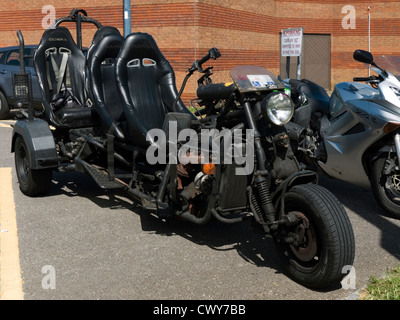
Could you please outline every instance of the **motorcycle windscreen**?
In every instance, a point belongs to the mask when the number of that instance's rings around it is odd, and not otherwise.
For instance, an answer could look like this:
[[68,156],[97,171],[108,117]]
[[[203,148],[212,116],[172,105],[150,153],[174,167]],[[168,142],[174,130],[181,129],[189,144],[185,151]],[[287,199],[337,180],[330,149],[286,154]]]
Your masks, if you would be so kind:
[[381,68],[391,73],[396,76],[400,76],[400,57],[389,55],[382,55],[374,58],[374,62]]
[[285,89],[282,83],[276,79],[272,72],[262,67],[250,65],[244,65],[232,68],[230,74],[232,79],[235,83],[241,93],[259,91],[281,90]]

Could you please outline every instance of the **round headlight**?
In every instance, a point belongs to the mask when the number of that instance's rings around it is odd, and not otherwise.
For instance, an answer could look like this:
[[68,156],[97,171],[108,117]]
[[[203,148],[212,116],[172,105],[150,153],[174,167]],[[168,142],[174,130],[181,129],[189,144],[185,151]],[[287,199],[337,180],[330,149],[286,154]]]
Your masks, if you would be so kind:
[[271,122],[276,125],[280,126],[284,125],[289,122],[292,117],[294,113],[294,107],[291,98],[285,94],[281,92],[273,92],[263,99],[261,107],[263,117]]

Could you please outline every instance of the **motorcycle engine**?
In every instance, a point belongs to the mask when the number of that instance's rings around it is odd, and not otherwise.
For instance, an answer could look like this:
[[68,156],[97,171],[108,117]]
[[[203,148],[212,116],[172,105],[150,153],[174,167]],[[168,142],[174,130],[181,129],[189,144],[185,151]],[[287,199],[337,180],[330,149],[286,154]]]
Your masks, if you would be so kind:
[[192,214],[198,217],[202,216],[204,214],[207,207],[207,201],[206,201],[211,189],[211,176],[204,174],[201,170],[201,165],[189,164],[184,165],[182,164],[178,164],[177,187],[178,187],[179,199],[182,206],[182,210],[187,210]]

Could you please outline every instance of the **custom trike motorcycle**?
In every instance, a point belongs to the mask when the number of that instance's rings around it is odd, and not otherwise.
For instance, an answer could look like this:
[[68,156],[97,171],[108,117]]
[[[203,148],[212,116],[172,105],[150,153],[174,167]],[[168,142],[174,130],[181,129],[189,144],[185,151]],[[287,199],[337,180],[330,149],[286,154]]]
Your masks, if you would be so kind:
[[[12,145],[20,191],[29,196],[44,195],[51,185],[53,171],[77,171],[90,175],[102,189],[124,189],[145,209],[163,219],[176,218],[202,225],[213,219],[226,223],[249,221],[255,230],[273,238],[286,272],[296,281],[308,287],[319,288],[337,284],[345,275],[343,268],[353,263],[355,249],[352,227],[342,204],[327,190],[316,184],[316,174],[311,171],[301,171],[292,151],[284,125],[293,115],[293,106],[291,98],[284,94],[283,87],[270,72],[262,68],[251,66],[235,67],[231,73],[233,83],[213,84],[211,80],[212,66],[203,70],[202,65],[210,59],[217,59],[221,53],[215,48],[189,68],[180,92],[176,89],[174,71],[159,49],[151,35],[144,33],[133,33],[124,38],[116,28],[105,26],[90,18],[81,10],[74,10],[70,16],[57,20],[54,27],[46,30],[34,55],[34,62],[43,96],[43,112],[35,115],[29,103],[29,76],[22,71],[15,79],[15,88],[21,109],[20,118],[14,126]],[[78,40],[81,36],[80,23],[94,23],[98,29],[87,52],[74,42],[69,31],[61,25],[65,21],[76,22]],[[181,95],[189,77],[196,71],[200,71],[197,106],[198,117],[183,104]],[[22,33],[18,32],[20,39],[23,47]]]
[[377,57],[375,62],[371,53],[363,50],[356,50],[353,55],[355,60],[372,66],[373,70],[378,74],[366,77],[355,77],[352,82],[345,82],[337,84],[330,98],[323,88],[308,80],[285,80],[292,90],[292,94],[297,106],[294,118],[286,126],[296,144],[295,149],[299,160],[307,164],[307,168],[319,172],[332,178],[339,179],[367,189],[371,189],[376,201],[390,214],[396,218],[400,219],[400,171],[399,167],[400,151],[400,79],[395,75],[400,75],[400,58],[392,56]]

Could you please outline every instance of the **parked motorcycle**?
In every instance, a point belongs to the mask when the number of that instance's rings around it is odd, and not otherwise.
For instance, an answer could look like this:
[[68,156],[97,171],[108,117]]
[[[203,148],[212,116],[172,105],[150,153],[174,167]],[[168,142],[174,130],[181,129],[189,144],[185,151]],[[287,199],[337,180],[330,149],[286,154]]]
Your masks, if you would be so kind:
[[[176,91],[174,71],[159,49],[151,35],[144,33],[132,33],[124,39],[116,28],[102,26],[97,21],[98,30],[85,57],[75,43],[66,28],[59,26],[65,21],[77,23],[78,38],[81,22],[94,22],[77,11],[68,17],[58,20],[54,28],[46,30],[34,56],[35,66],[43,93],[44,113],[39,115],[23,111],[13,130],[12,149],[15,154],[15,166],[21,191],[28,196],[45,194],[51,184],[52,170],[88,173],[102,189],[119,189],[127,191],[144,209],[164,219],[179,218],[202,226],[213,218],[225,223],[251,222],[255,230],[273,238],[285,270],[296,281],[311,288],[323,288],[336,284],[344,277],[343,268],[353,263],[355,247],[352,227],[342,204],[327,190],[316,184],[317,176],[314,172],[301,170],[291,149],[284,125],[291,119],[294,110],[292,100],[284,92],[284,87],[267,69],[251,66],[237,66],[231,72],[233,83],[215,84],[211,82],[212,66],[203,70],[203,64],[221,55],[216,47],[189,68],[180,92]],[[197,104],[203,107],[196,118],[185,106],[180,98],[189,77],[198,71],[202,73],[199,83]],[[87,65],[86,79],[82,67],[86,61]]]
[[359,77],[354,78],[352,82],[345,82],[337,84],[330,98],[322,87],[308,80],[298,80],[290,79],[285,81],[291,88],[293,97],[296,102],[296,109],[293,119],[286,126],[289,132],[296,142],[296,154],[308,168],[333,178],[342,180],[366,189],[371,189],[374,196],[379,204],[390,214],[396,218],[400,218],[400,171],[399,167],[400,151],[400,85],[399,78],[389,71],[391,70],[400,75],[399,65],[400,58],[389,56],[380,57],[379,67],[371,53],[363,50],[356,50],[353,55],[355,60],[370,65],[379,76]]

